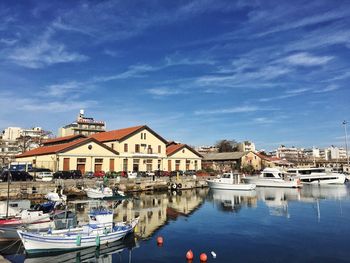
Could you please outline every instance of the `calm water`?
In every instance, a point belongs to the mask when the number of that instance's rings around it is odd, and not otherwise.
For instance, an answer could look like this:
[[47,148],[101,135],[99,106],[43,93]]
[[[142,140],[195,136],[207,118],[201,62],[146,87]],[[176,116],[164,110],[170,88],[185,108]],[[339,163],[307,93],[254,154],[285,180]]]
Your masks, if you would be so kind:
[[[5,257],[14,262],[161,262],[186,262],[185,254],[191,248],[195,255],[194,262],[199,262],[199,254],[203,252],[207,253],[209,262],[350,262],[350,204],[349,185],[342,186],[305,187],[301,190],[293,189],[260,188],[253,192],[239,192],[219,190],[213,192],[206,189],[189,190],[178,193],[163,193],[149,194],[143,193],[137,196],[131,201],[124,201],[120,203],[109,202],[104,205],[114,208],[116,220],[125,220],[135,216],[140,216],[140,224],[135,235],[125,240],[100,249],[91,248],[76,252],[50,256],[46,255],[36,258],[26,258],[21,248],[15,245],[6,251]],[[80,205],[76,207],[79,214],[79,221],[85,221],[87,208]],[[162,236],[164,240],[163,247],[158,247],[156,243],[157,236]],[[218,256],[214,259],[211,255],[212,250]]]

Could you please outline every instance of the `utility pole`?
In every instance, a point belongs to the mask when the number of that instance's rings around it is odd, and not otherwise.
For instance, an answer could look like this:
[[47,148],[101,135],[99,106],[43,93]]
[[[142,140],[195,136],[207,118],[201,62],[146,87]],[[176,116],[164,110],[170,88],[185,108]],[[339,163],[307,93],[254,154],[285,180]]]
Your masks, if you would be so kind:
[[349,170],[349,159],[348,150],[347,135],[347,124],[348,122],[344,120],[342,124],[344,125],[345,137],[345,144],[346,150],[347,164]]

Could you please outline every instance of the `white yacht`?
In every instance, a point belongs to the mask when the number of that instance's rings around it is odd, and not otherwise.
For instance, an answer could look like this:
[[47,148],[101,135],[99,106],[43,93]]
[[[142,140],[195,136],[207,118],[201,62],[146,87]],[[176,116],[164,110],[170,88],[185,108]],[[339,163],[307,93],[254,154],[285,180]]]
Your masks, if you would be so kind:
[[314,184],[318,185],[329,184],[344,184],[346,180],[346,176],[344,174],[331,172],[332,171],[328,171],[324,168],[320,167],[321,168],[299,168],[291,169],[287,170],[287,173],[291,175],[300,180],[302,184],[310,184],[314,185]]
[[287,178],[281,171],[276,168],[265,168],[259,175],[255,176],[247,176],[243,178],[243,181],[247,183],[251,183],[256,185],[258,187],[279,187],[292,188],[296,188],[301,187],[300,181],[296,179],[292,178]]
[[218,178],[210,180],[205,180],[208,184],[209,188],[221,189],[232,190],[254,190],[256,186],[254,185],[256,184],[248,184],[242,183],[241,178],[239,174],[229,173],[224,173]]

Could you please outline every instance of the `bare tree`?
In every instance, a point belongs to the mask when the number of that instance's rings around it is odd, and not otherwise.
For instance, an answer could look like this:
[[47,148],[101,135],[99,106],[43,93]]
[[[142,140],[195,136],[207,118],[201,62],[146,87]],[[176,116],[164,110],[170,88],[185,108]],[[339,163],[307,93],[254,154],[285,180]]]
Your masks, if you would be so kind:
[[215,146],[218,148],[218,152],[231,152],[238,151],[238,146],[236,141],[234,140],[228,140],[224,139],[219,141],[218,141]]

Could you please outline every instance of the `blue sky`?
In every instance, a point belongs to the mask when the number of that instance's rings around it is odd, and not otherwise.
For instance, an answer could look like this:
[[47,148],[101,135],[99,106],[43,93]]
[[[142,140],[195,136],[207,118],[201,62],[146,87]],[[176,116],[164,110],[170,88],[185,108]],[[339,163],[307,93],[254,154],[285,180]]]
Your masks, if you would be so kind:
[[172,139],[192,145],[210,145],[221,139],[250,140],[255,142],[258,148],[273,149],[281,144],[300,147],[339,145],[344,145],[343,119],[349,120],[350,74],[350,1],[269,1],[265,0],[247,1],[160,1],[0,1],[0,129],[10,126],[28,127],[39,126],[57,133],[58,128],[73,121],[81,108],[85,109],[86,115],[106,121],[108,130],[137,125],[146,124],[167,139]]

